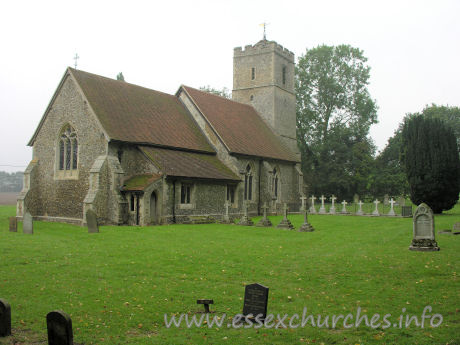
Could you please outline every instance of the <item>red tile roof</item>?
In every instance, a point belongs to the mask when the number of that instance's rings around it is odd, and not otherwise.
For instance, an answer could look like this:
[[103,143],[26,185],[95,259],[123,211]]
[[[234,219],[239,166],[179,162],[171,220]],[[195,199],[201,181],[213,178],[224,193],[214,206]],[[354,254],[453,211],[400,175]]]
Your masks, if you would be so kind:
[[244,104],[186,86],[181,86],[193,100],[201,112],[217,132],[232,153],[283,160],[296,162],[297,158],[294,155],[279,139],[272,130],[262,119],[252,106]]
[[143,146],[139,146],[140,150],[160,169],[162,173],[170,176],[225,180],[237,181],[241,180],[214,155],[199,153],[174,150],[155,147]]
[[134,143],[145,143],[171,147],[175,147],[199,151],[214,152],[196,124],[176,96],[167,94],[124,82],[69,68],[70,73],[74,76],[103,127],[111,139]]

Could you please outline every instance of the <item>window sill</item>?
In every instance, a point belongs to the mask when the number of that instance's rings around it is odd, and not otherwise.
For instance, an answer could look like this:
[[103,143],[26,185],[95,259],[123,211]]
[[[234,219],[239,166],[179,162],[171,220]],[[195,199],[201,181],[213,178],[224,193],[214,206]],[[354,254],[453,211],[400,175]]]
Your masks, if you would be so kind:
[[79,175],[79,171],[77,170],[57,170],[59,171],[55,171],[54,180],[78,180]]
[[189,203],[191,204],[179,204],[179,209],[193,209],[195,208],[195,204]]

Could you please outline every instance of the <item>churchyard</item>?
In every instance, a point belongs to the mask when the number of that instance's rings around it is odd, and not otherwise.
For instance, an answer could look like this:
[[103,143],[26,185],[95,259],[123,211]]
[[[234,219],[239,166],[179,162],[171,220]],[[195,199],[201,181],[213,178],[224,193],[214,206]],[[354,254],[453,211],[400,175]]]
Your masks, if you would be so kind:
[[[9,232],[9,218],[15,215],[15,206],[0,206],[0,297],[11,304],[12,336],[0,338],[0,344],[47,344],[46,315],[53,310],[63,310],[72,318],[74,344],[396,344],[460,344],[460,298],[458,274],[460,255],[460,236],[437,233],[460,221],[460,206],[435,217],[436,241],[441,250],[434,252],[420,252],[408,250],[412,240],[412,218],[382,216],[308,215],[308,220],[314,228],[314,232],[297,232],[304,220],[301,214],[287,216],[295,230],[276,228],[283,216],[268,216],[273,228],[230,224],[172,225],[141,227],[121,226],[101,226],[98,233],[88,233],[88,228],[59,223],[33,222],[33,234],[23,234],[21,221],[16,232]],[[230,323],[233,316],[243,311],[245,288],[254,282],[268,287],[267,314],[288,315],[284,321],[288,328],[227,328],[227,319],[222,327],[166,327],[164,316],[203,315],[203,304],[197,304],[198,299],[212,299],[211,316],[227,317]],[[362,315],[390,314],[391,327],[373,329],[362,322],[359,327],[345,328],[341,321],[332,329],[331,318],[335,315],[353,314],[352,324],[358,308]],[[315,319],[329,317],[328,327],[312,327],[309,322],[305,327],[289,328],[289,319],[296,313],[302,318],[304,307]],[[443,319],[439,327],[430,327],[430,320],[426,318],[424,328],[412,325],[405,327],[406,317],[416,316],[419,321],[426,305],[433,308],[429,315],[440,314]],[[376,206],[369,201],[362,206],[364,213],[372,213]],[[381,214],[389,213],[390,207],[383,202],[377,205]],[[355,204],[346,204],[346,210],[352,214],[357,213]],[[343,205],[336,201],[336,210],[339,214]],[[257,225],[260,216],[251,220]],[[317,212],[321,205],[315,202]]]

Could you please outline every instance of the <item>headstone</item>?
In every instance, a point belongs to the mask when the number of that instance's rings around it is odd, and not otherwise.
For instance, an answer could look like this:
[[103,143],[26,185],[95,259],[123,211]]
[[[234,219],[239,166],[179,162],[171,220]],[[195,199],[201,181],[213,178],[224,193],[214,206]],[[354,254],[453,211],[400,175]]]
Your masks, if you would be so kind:
[[390,207],[390,211],[388,212],[388,216],[394,216],[396,215],[394,211],[394,204],[396,203],[393,199],[392,197],[390,201],[389,200]]
[[197,299],[197,304],[202,304],[204,305],[205,313],[210,313],[209,305],[212,304],[214,304],[214,301],[211,299],[199,299],[198,301]]
[[304,208],[305,208],[307,197],[306,198],[303,194],[300,198],[301,200],[301,209]]
[[287,217],[288,213],[288,207],[286,203],[284,203],[283,210],[283,218],[281,222],[277,225],[277,228],[287,229],[292,230],[294,227],[291,223]]
[[332,195],[330,199],[332,202],[332,204],[329,210],[329,214],[334,214],[336,213],[335,204],[335,200],[338,198],[333,195]]
[[17,232],[17,218],[15,217],[9,217],[9,231],[12,232]]
[[70,316],[62,311],[57,310],[51,312],[47,314],[46,319],[47,323],[48,339],[48,345],[73,345],[73,339],[72,322]]
[[348,204],[344,199],[342,203],[341,202],[342,206],[341,214],[347,214],[349,213],[346,208],[347,203]]
[[2,299],[0,299],[0,337],[4,337],[12,335],[11,334],[11,308],[9,304],[6,300]]
[[23,217],[23,233],[26,234],[33,234],[33,219],[30,213],[26,211]]
[[453,226],[452,234],[457,235],[459,235],[460,233],[460,222],[456,222]]
[[324,202],[326,199],[323,194],[320,198],[321,202],[321,206],[318,213],[321,214],[326,214],[326,210],[325,207]]
[[401,196],[398,198],[398,202],[399,206],[405,206],[405,198],[404,196]]
[[375,205],[375,209],[372,213],[373,216],[380,216],[380,214],[378,208],[378,204],[381,202],[377,199],[373,202]]
[[437,244],[435,240],[434,223],[434,217],[433,212],[430,207],[426,204],[422,202],[417,208],[413,217],[413,239],[410,247],[409,248],[410,250],[421,251],[439,251],[440,249]]
[[401,206],[401,211],[402,217],[412,217],[412,206]]
[[244,200],[243,207],[243,215],[242,217],[238,223],[238,225],[251,226],[255,225],[254,224],[251,219],[250,219],[248,214],[249,212],[248,210],[249,206],[247,202],[245,201]]
[[267,206],[266,202],[265,202],[262,208],[263,210],[263,216],[261,220],[256,224],[256,226],[263,227],[271,227],[272,225],[271,221],[267,218],[267,211],[269,207]]
[[360,201],[356,204],[358,204],[358,211],[357,209],[356,215],[364,215],[362,208],[363,203],[364,202]]
[[88,229],[88,233],[99,233],[99,230],[97,220],[97,216],[95,212],[93,210],[89,209],[86,213],[86,220]]
[[267,314],[267,308],[268,300],[269,288],[256,283],[245,286],[245,290],[243,312],[243,316],[247,316],[252,313],[254,319],[261,314],[261,317],[259,317],[259,320],[264,320]]
[[227,200],[224,205],[225,209],[225,213],[222,219],[222,222],[220,223],[228,224],[232,223],[232,222],[229,215],[229,209],[230,205],[231,205],[229,201]]
[[312,225],[308,223],[307,215],[307,211],[305,206],[302,210],[301,210],[304,216],[304,222],[299,229],[300,232],[310,232],[314,231],[314,229]]
[[360,201],[359,196],[358,194],[355,194],[353,198],[353,202],[356,204]]
[[309,209],[309,213],[311,214],[315,214],[317,213],[316,210],[314,203],[316,199],[317,198],[313,195],[310,197],[311,201],[311,205]]
[[384,195],[384,199],[383,204],[386,205],[384,206],[389,205],[389,195],[387,194]]

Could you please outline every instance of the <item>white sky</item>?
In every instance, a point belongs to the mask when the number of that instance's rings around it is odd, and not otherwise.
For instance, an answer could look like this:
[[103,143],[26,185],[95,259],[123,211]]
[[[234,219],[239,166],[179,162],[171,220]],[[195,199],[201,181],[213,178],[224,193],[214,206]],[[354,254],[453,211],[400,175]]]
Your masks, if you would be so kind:
[[85,1],[81,0],[67,1],[29,1],[11,0],[0,3],[0,111],[1,117],[0,138],[0,170],[12,171],[23,170],[30,160],[32,152],[26,145],[39,122],[67,66],[73,66],[75,52],[79,53],[78,69],[114,78],[122,70],[126,81],[168,93],[174,93],[181,84],[197,87],[208,85],[218,88],[232,88],[233,47],[257,43],[262,37],[261,22],[268,22],[267,39],[274,40],[294,52],[297,58],[307,50],[321,44],[333,45],[348,44],[363,50],[371,68],[370,93],[379,106],[379,123],[371,128],[371,136],[381,150],[406,113],[422,110],[425,105],[433,103],[459,106],[460,56],[460,1],[453,0],[413,1],[364,1],[323,0],[293,1],[284,0],[270,1],[190,1]]

